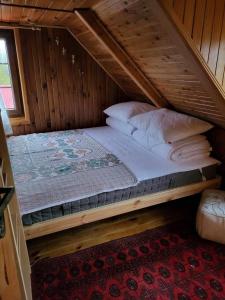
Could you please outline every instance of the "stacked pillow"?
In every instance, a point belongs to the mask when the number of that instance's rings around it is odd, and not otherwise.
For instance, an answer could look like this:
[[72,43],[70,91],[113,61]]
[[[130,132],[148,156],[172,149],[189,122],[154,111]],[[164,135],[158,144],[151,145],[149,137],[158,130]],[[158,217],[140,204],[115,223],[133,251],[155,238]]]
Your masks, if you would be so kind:
[[182,161],[207,158],[212,150],[210,145],[205,136],[200,135],[213,127],[211,124],[193,117],[163,108],[162,109],[158,109],[151,105],[146,103],[132,101],[132,102],[119,103],[108,108],[104,111],[109,117],[106,120],[107,125],[127,135],[131,135],[137,142],[152,152],[170,161]]
[[155,107],[147,103],[138,102],[134,101],[129,102],[119,103],[111,106],[105,110],[103,112],[109,116],[106,120],[107,125],[117,130],[122,132],[127,135],[132,135],[132,134],[136,128],[131,124],[129,124],[129,119],[137,115],[157,109]]
[[213,126],[207,122],[200,120],[196,118],[179,113],[164,108],[153,111],[140,114],[129,119],[130,124],[137,128],[133,133],[133,137],[135,140],[146,148],[166,159],[173,161],[183,161],[191,159],[204,159],[210,155],[211,148],[209,143],[205,137],[200,135],[200,134],[205,132],[212,128]]

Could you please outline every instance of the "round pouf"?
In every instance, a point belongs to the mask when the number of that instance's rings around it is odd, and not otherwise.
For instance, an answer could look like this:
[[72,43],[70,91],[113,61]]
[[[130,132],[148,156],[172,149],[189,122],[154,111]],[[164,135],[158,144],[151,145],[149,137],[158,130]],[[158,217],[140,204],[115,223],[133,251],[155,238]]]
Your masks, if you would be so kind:
[[209,240],[225,244],[225,191],[209,189],[204,191],[202,195],[201,201],[198,209],[196,222],[196,226],[198,234],[203,238]]

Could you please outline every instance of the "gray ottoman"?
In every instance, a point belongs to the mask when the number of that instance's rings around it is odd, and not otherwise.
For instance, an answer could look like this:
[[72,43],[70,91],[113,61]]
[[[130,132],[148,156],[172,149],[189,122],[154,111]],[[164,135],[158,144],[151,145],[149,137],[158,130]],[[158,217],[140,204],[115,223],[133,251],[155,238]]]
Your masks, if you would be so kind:
[[204,191],[202,195],[201,201],[198,209],[196,221],[196,226],[198,234],[203,238],[209,240],[225,244],[225,191],[210,189]]

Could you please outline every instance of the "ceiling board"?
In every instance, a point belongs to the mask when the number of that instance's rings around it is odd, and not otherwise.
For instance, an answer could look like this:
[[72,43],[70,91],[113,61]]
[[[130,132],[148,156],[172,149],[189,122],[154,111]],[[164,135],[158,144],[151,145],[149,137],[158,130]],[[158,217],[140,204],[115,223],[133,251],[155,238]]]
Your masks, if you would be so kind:
[[[159,5],[160,1],[152,0],[131,0],[127,1],[115,0],[75,0],[50,0],[23,1],[13,0],[12,4],[21,5],[31,4],[36,7],[41,6],[44,10],[4,6],[0,6],[0,20],[7,22],[12,21],[20,23],[25,23],[49,26],[63,26],[70,30],[76,38],[117,83],[129,94],[142,99],[146,98],[141,90],[112,57],[109,50],[100,43],[98,38],[78,20],[72,10],[76,8],[92,7],[106,28],[141,71],[163,96],[178,110],[190,113],[224,126],[225,122],[224,103],[223,94],[220,87],[216,84],[196,51],[191,51],[189,45],[177,30],[165,11]],[[46,10],[53,9],[69,10],[70,12],[65,12]]]

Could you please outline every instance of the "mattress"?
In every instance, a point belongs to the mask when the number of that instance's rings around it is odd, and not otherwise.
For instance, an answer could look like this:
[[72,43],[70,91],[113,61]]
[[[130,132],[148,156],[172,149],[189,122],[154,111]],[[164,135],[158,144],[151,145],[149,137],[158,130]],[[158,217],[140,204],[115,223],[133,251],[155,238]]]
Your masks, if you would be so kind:
[[[32,204],[36,207],[30,211],[21,212],[24,225],[31,225],[38,222],[93,208],[129,199],[133,197],[141,196],[193,183],[199,182],[203,180],[215,178],[218,161],[212,158],[207,158],[201,161],[188,161],[188,163],[175,163],[161,158],[147,150],[135,141],[131,136],[127,136],[112,128],[106,126],[102,127],[84,129],[86,135],[90,137],[94,142],[98,143],[97,148],[110,153],[120,160],[135,179],[137,183],[122,188],[117,186],[110,190],[105,189],[103,183],[100,192],[74,198],[71,193],[70,198],[66,198],[68,193],[61,192],[68,186],[60,186],[60,181],[64,182],[66,177],[64,173],[62,179],[58,178],[59,184],[52,184],[55,188],[51,190],[51,200],[46,208],[32,202]],[[40,136],[49,143],[49,137],[56,135],[58,144],[58,135],[60,135],[60,143],[62,138],[67,132],[55,132],[57,133],[41,134]],[[42,144],[31,143],[32,146],[28,153],[32,155],[43,151]],[[24,144],[24,137],[21,136],[21,142],[20,137],[16,137],[18,143],[20,142],[22,149]],[[70,135],[70,141],[74,139],[73,135],[78,135],[73,131],[68,131],[68,135]],[[52,162],[50,159],[49,164],[47,159],[45,165],[46,170],[51,167]],[[16,143],[13,148],[9,147],[15,151],[15,155],[20,150]],[[54,194],[56,198],[60,196],[60,202],[54,202]],[[33,135],[29,135],[25,138],[33,141]],[[43,181],[44,185],[50,182],[47,179]],[[16,173],[14,169],[15,182],[17,182]],[[50,148],[45,150],[51,154]],[[44,186],[40,191],[43,195]],[[32,194],[28,200],[32,201]],[[11,159],[14,153],[11,152]],[[32,192],[32,188],[27,191]],[[42,197],[44,201],[47,197]],[[41,150],[37,151],[38,146]],[[62,143],[65,144],[65,138]],[[89,148],[89,142],[86,147]],[[53,181],[54,177],[49,179]],[[95,182],[95,177],[92,177]]]
[[69,130],[25,135],[8,138],[8,145],[16,190],[20,208],[21,215],[27,214],[39,210],[93,196],[105,192],[109,192],[118,189],[124,189],[138,184],[138,180],[125,164],[106,148],[82,130]]
[[108,126],[102,126],[104,127],[90,128],[85,130],[89,135],[112,153],[124,163],[131,171],[134,174],[138,181],[141,181],[155,178],[160,177],[171,174],[199,169],[212,165],[220,163],[218,161],[210,157],[202,159],[189,160],[185,162],[175,162],[164,159],[149,150],[146,149],[132,138],[131,136],[128,136]]
[[28,226],[40,222],[67,215],[98,207],[105,205],[127,200],[134,197],[143,196],[149,194],[174,188],[207,180],[215,178],[216,176],[217,165],[210,165],[212,166],[205,167],[201,169],[197,169],[189,171],[181,172],[176,173],[154,178],[141,181],[137,186],[131,187],[125,189],[102,193],[97,195],[79,200],[45,209],[37,211],[32,213],[26,214],[22,216],[23,225]]

